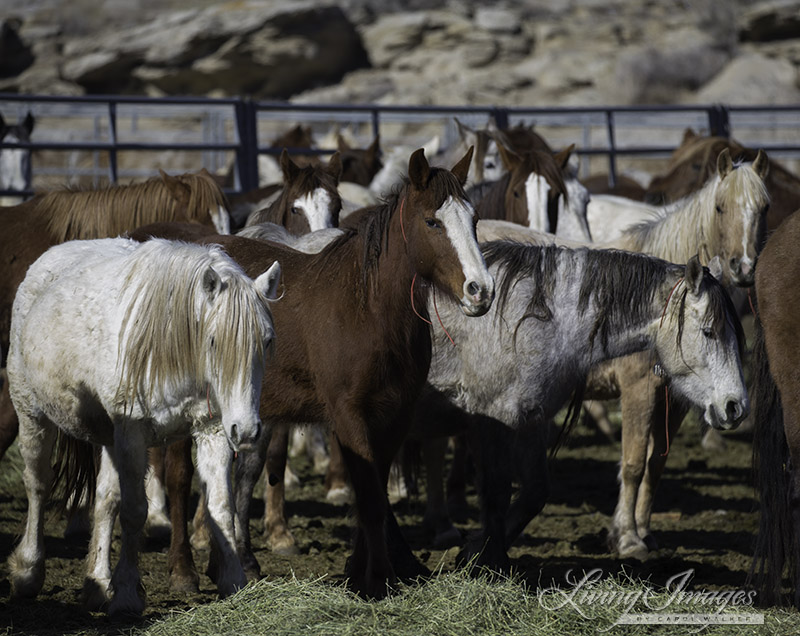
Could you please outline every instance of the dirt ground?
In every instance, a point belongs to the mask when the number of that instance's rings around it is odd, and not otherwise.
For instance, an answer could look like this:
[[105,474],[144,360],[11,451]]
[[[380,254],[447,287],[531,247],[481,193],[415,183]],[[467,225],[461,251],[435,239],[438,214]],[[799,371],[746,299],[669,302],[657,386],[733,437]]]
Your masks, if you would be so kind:
[[[621,572],[662,585],[672,576],[692,569],[694,589],[742,589],[748,567],[757,520],[750,477],[751,439],[748,432],[727,433],[725,452],[708,452],[701,447],[699,427],[688,420],[672,444],[666,471],[657,496],[653,528],[661,548],[643,561],[617,559],[606,550],[606,529],[616,501],[619,442],[612,443],[584,424],[578,427],[568,444],[551,464],[552,496],[539,518],[533,521],[510,551],[513,567],[530,585],[564,584],[567,571],[599,569],[608,574]],[[20,479],[9,479],[9,472],[19,470],[19,459],[15,448],[0,464],[0,536],[0,630],[10,634],[59,634],[87,630],[116,634],[121,628],[102,615],[84,612],[79,602],[87,543],[64,540],[65,521],[53,515],[46,525],[47,575],[43,590],[35,601],[10,602],[6,560],[22,531],[27,506]],[[259,498],[253,501],[253,534],[255,551],[265,577],[329,577],[341,579],[352,530],[347,506],[325,503],[323,476],[314,474],[310,462],[303,457],[291,461],[301,480],[301,487],[289,492],[288,515],[302,554],[282,558],[269,552],[261,535],[263,504]],[[217,598],[209,578],[202,576],[200,594],[181,596],[168,591],[165,543],[149,539],[141,554],[141,567],[149,601],[144,619],[153,619],[173,609],[187,608]],[[452,570],[456,549],[440,551],[430,549],[421,524],[424,494],[398,502],[394,510],[417,556],[431,569]],[[458,527],[465,533],[477,527],[478,509],[473,489],[469,490],[470,518]],[[206,568],[207,553],[195,552],[198,568]]]

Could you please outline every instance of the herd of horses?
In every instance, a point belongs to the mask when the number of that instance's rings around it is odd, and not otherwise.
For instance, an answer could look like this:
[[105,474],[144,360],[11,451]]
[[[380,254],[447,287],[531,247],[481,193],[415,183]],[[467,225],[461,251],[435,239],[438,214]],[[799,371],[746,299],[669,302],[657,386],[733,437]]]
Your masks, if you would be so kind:
[[[119,615],[140,615],[146,602],[138,569],[138,548],[159,489],[169,495],[170,588],[195,590],[200,582],[190,547],[209,542],[208,574],[225,597],[261,573],[250,539],[250,509],[256,480],[266,472],[264,527],[273,550],[296,551],[283,506],[289,435],[294,426],[323,426],[329,433],[329,482],[352,490],[356,523],[346,574],[351,588],[367,598],[384,598],[397,580],[413,580],[428,573],[405,541],[386,494],[391,469],[406,439],[422,441],[428,479],[426,520],[436,544],[461,541],[460,564],[508,571],[508,548],[548,501],[549,422],[568,405],[562,437],[577,420],[584,400],[621,399],[622,452],[618,503],[609,528],[609,549],[620,556],[642,558],[658,544],[649,527],[655,492],[666,461],[666,445],[693,406],[712,429],[734,429],[755,407],[754,470],[761,489],[761,522],[750,579],[768,603],[782,600],[787,566],[790,590],[800,608],[800,410],[797,396],[800,351],[792,321],[800,259],[793,250],[800,227],[800,180],[766,156],[727,139],[686,134],[666,173],[638,190],[626,182],[624,195],[580,182],[570,147],[557,152],[530,127],[472,129],[458,122],[459,143],[434,157],[423,149],[379,152],[378,138],[364,150],[340,140],[328,158],[282,153],[274,167],[280,181],[229,199],[209,172],[159,176],[139,184],[39,193],[21,204],[0,208],[0,353],[4,365],[0,398],[0,454],[18,438],[29,505],[25,533],[8,561],[13,597],[35,597],[44,586],[44,513],[47,499],[60,484],[76,515],[93,507],[83,599],[87,607]],[[442,483],[445,447],[452,436],[457,453],[471,453],[476,470],[481,530],[464,543],[450,520]],[[745,385],[741,290],[753,288],[757,311],[753,356],[755,387]],[[298,149],[312,144],[308,130],[299,127],[275,143]],[[202,490],[189,543],[191,480],[196,466]],[[111,544],[117,516],[123,536],[118,562],[111,567]],[[31,136],[32,117],[13,134]],[[405,156],[401,170],[386,165],[397,154]],[[23,159],[3,152],[1,165]]]

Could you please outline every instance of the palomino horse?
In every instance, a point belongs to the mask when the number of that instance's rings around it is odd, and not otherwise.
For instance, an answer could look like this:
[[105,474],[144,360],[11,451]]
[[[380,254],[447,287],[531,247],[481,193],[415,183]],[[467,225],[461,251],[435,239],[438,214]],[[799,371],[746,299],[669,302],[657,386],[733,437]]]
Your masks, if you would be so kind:
[[[20,420],[20,451],[25,463],[25,482],[29,505],[27,528],[9,563],[14,597],[36,596],[44,584],[43,508],[54,476],[49,460],[58,432],[103,447],[85,593],[92,607],[110,601],[110,614],[142,614],[144,594],[138,569],[138,548],[148,508],[144,487],[148,447],[191,434],[198,442],[198,470],[213,522],[216,546],[221,554],[217,581],[221,595],[229,595],[246,583],[246,577],[236,554],[230,476],[233,453],[251,447],[260,436],[259,401],[267,351],[274,334],[267,299],[274,298],[281,272],[277,263],[253,281],[218,247],[179,244],[161,240],[141,244],[127,239],[100,239],[92,241],[72,241],[51,248],[31,266],[14,300],[8,368],[11,398]],[[122,530],[121,556],[112,577],[108,562],[112,528],[119,508]],[[78,453],[67,453],[66,462],[79,460]]]
[[245,226],[266,222],[271,222],[286,227],[291,234],[299,235],[320,229],[338,226],[342,202],[337,190],[342,170],[341,155],[335,152],[325,167],[317,163],[300,167],[291,158],[285,148],[280,156],[280,165],[283,176],[283,184],[280,190],[276,192],[274,199],[268,206],[252,213],[248,216]]
[[[688,129],[684,133],[682,144],[674,152],[670,159],[669,170],[667,174],[653,178],[647,190],[646,200],[657,204],[673,202],[701,188],[715,171],[716,159],[721,151],[726,148],[735,160],[754,162],[758,151],[743,146],[734,140],[725,137],[701,136]],[[774,160],[770,161],[769,171],[765,179],[765,184],[770,195],[771,204],[766,219],[767,230],[771,231],[777,228],[784,219],[795,211],[800,200],[800,179]]]
[[783,598],[782,587],[784,572],[788,568],[789,589],[794,605],[800,609],[800,473],[800,399],[798,370],[800,366],[800,341],[797,337],[797,283],[800,278],[800,260],[797,253],[797,246],[800,239],[800,210],[785,220],[770,237],[760,255],[755,281],[758,303],[754,352],[755,378],[754,396],[755,408],[754,459],[753,471],[760,500],[760,524],[750,577],[756,585],[764,603],[780,603]]
[[28,142],[35,123],[33,115],[29,111],[24,120],[13,125],[8,125],[0,113],[0,190],[25,191],[29,186],[30,163],[31,157],[30,150],[22,148],[6,149],[2,148],[3,142],[10,143]]
[[[620,251],[561,248],[501,241],[483,244],[484,255],[497,284],[498,300],[487,315],[476,321],[464,321],[446,300],[437,305],[447,335],[433,329],[433,356],[428,381],[432,389],[418,402],[416,430],[437,427],[434,420],[443,417],[466,424],[474,441],[483,533],[467,546],[463,556],[485,566],[508,568],[507,548],[547,500],[546,424],[571,396],[579,406],[580,390],[591,367],[604,360],[648,349],[647,358],[655,357],[674,391],[703,409],[706,422],[718,428],[732,428],[748,413],[749,405],[738,353],[743,340],[742,330],[725,290],[693,259],[684,267],[647,256]],[[516,471],[522,484],[520,495],[509,511],[511,476]]]
[[[614,247],[650,254],[674,262],[683,262],[699,252],[706,262],[718,260],[721,265],[718,278],[725,285],[748,286],[753,282],[756,253],[769,200],[764,181],[768,159],[762,151],[753,163],[733,163],[726,149],[719,156],[717,173],[689,200],[664,207],[659,217],[629,228],[617,239],[599,247]],[[657,545],[650,531],[650,520],[655,490],[667,459],[666,448],[669,439],[675,435],[687,412],[687,406],[669,396],[667,409],[665,393],[668,378],[654,376],[649,356],[637,354],[595,366],[589,377],[585,396],[588,400],[621,398],[622,424],[622,461],[620,473],[620,495],[609,532],[609,547],[621,556],[643,557]],[[525,232],[515,231],[505,234],[509,238],[525,241]],[[668,409],[669,422],[665,421]]]
[[[341,451],[354,488],[358,526],[348,570],[351,587],[369,597],[382,597],[396,577],[410,578],[424,571],[407,546],[390,509],[385,490],[391,462],[406,433],[413,404],[426,379],[430,360],[430,334],[427,323],[426,301],[432,287],[456,298],[466,315],[479,316],[487,311],[494,297],[494,285],[478,248],[474,228],[476,217],[463,189],[472,152],[468,152],[451,171],[430,167],[421,149],[410,156],[407,181],[386,203],[363,217],[358,231],[348,231],[318,254],[304,254],[269,243],[237,237],[205,237],[205,241],[220,242],[247,271],[277,256],[284,271],[285,294],[274,312],[276,329],[282,341],[266,373],[262,398],[261,418],[278,428],[296,423],[329,421]],[[249,508],[254,484],[262,470],[267,447],[266,439],[257,452],[240,453],[237,465],[237,540],[243,561],[252,576],[260,569],[250,547]],[[141,238],[180,230],[154,227],[140,229]]]
[[[0,209],[0,265],[4,274],[0,279],[0,348],[4,359],[7,353],[12,304],[17,288],[30,265],[50,247],[68,240],[113,237],[147,223],[169,220],[190,221],[214,227],[219,233],[228,233],[230,229],[227,201],[223,192],[208,172],[203,169],[199,173],[171,176],[162,172],[160,176],[139,184],[112,187],[99,190],[62,190],[40,194],[20,205]],[[16,437],[17,422],[4,384],[0,393],[0,457]]]

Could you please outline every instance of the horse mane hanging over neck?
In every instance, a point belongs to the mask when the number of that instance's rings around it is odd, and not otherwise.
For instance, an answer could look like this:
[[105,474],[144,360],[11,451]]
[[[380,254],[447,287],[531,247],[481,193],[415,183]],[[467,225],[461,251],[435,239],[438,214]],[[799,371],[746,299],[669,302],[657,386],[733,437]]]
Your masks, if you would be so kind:
[[178,203],[160,177],[154,177],[142,183],[129,185],[118,185],[96,190],[64,189],[38,195],[30,202],[36,204],[36,213],[47,220],[48,231],[55,242],[64,242],[68,240],[113,237],[133,228],[160,221],[191,221],[210,224],[209,211],[213,209],[228,209],[227,201],[223,192],[213,180],[201,174],[187,174],[174,177],[187,188],[189,196],[185,211],[179,209]]

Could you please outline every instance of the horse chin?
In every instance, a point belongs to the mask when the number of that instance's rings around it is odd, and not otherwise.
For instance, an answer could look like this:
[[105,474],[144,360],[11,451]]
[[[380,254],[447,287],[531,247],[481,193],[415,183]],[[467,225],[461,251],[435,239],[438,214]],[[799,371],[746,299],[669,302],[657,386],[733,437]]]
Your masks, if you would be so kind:
[[491,302],[483,302],[478,304],[462,299],[460,304],[462,312],[469,317],[478,317],[487,313],[491,306]]

